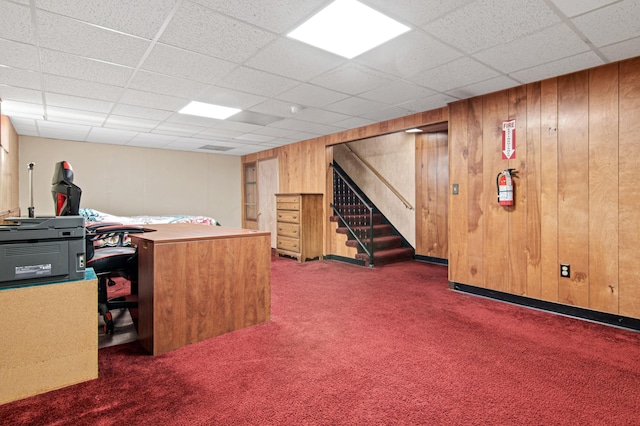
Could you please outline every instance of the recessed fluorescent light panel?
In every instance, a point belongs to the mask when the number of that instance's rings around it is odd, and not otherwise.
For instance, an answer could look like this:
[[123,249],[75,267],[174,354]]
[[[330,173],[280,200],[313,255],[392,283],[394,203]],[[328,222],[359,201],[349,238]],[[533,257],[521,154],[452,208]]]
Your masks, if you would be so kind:
[[350,59],[357,56],[410,30],[410,28],[355,0],[336,0],[290,33],[287,36]]
[[219,119],[223,120],[241,111],[240,109],[221,106],[217,105],[193,101],[179,111],[179,113],[211,118]]

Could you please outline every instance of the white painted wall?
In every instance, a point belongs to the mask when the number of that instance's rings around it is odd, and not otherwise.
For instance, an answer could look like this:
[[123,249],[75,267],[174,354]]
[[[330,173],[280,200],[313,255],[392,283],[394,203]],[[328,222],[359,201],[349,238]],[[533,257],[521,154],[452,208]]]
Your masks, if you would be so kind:
[[399,198],[370,170],[353,154],[342,144],[334,145],[334,159],[345,171],[413,247],[415,246],[415,135],[404,132],[391,134],[347,143],[351,148],[375,168],[411,205],[412,209],[407,208]]
[[65,160],[72,165],[75,177],[74,183],[82,189],[81,207],[94,209],[118,216],[147,215],[199,215],[212,217],[225,226],[241,227],[241,159],[237,156],[154,149],[49,139],[21,135],[19,139],[20,206],[23,216],[27,214],[29,203],[29,182],[27,164],[34,161],[33,185],[35,216],[51,216],[55,213],[51,190],[51,182],[55,163]]

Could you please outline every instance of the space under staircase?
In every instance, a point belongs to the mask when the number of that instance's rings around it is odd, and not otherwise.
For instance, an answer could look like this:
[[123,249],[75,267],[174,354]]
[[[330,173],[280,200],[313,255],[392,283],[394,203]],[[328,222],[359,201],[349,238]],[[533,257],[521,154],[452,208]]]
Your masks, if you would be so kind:
[[336,163],[332,163],[333,173],[334,200],[331,204],[333,215],[329,218],[333,222],[337,222],[338,226],[335,232],[347,235],[346,245],[357,249],[356,259],[365,263],[370,267],[409,260],[413,259],[415,251],[375,207]]

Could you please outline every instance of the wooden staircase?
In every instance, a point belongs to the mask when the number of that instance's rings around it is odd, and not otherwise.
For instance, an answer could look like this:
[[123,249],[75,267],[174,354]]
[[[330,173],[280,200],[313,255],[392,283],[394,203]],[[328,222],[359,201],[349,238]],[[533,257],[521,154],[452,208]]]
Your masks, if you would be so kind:
[[[337,213],[330,217],[330,221],[338,223],[336,232],[348,236],[345,244],[349,247],[355,247],[358,251],[355,258],[371,266],[377,266],[414,259],[415,250],[411,247],[405,247],[403,239],[400,235],[394,235],[393,227],[389,224],[384,222],[383,216],[375,211],[370,214],[370,207],[366,205],[361,196],[355,193],[356,189],[354,184],[338,182],[334,179],[334,201],[332,205]],[[374,252],[372,260],[366,250]],[[348,228],[345,223],[349,224]]]

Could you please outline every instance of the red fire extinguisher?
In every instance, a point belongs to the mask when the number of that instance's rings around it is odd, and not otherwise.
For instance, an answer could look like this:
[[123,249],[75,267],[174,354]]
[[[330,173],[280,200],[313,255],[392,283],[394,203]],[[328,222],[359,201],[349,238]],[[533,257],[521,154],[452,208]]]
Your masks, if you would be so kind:
[[498,175],[496,179],[498,195],[498,201],[500,205],[505,206],[514,206],[514,196],[513,177],[515,177],[516,169],[510,169],[512,168],[501,171]]

